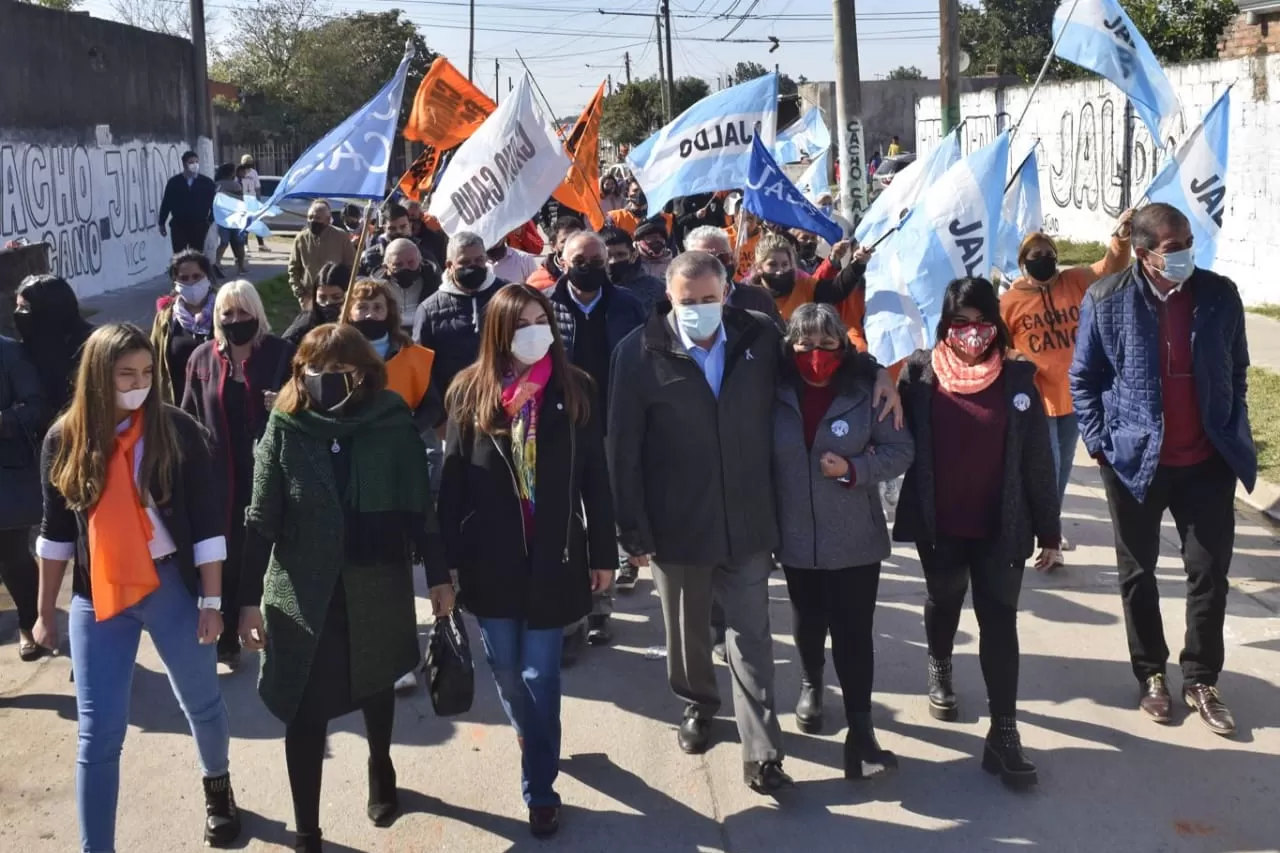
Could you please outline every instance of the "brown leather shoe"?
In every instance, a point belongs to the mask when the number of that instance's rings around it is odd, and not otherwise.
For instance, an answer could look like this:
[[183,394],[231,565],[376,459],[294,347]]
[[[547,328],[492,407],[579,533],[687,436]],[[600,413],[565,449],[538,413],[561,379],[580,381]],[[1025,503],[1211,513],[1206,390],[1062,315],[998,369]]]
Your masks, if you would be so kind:
[[1188,707],[1198,712],[1201,720],[1215,734],[1226,736],[1233,735],[1236,729],[1234,717],[1223,701],[1216,686],[1194,683],[1184,685],[1183,698]]
[[1171,697],[1163,674],[1158,674],[1146,678],[1139,706],[1141,710],[1158,723],[1165,724],[1170,723],[1171,713]]

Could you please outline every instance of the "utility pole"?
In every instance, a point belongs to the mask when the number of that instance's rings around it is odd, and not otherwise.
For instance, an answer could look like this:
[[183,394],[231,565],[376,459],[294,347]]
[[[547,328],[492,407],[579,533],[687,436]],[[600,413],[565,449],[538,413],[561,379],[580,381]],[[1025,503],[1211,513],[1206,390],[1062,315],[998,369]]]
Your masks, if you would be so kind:
[[960,122],[959,87],[959,7],[958,0],[939,0],[940,24],[941,37],[940,46],[941,109],[941,127],[944,135],[950,132]]
[[671,119],[666,80],[664,57],[662,46],[662,20],[661,16],[655,16],[657,28],[659,73],[659,77],[662,106],[662,114],[664,125]]
[[607,77],[607,94],[612,97],[613,94],[613,89],[612,76],[610,73]]
[[626,84],[631,85],[631,62],[629,52],[625,52],[624,56],[625,76]]
[[495,69],[495,105],[500,102],[500,64],[499,59],[495,57],[494,63]]
[[[207,53],[204,4],[203,0],[190,0],[189,10],[190,14],[191,36],[194,54],[195,122],[195,134],[197,138],[202,137],[212,139],[212,125],[207,72]],[[212,169],[213,161],[206,164]]]
[[672,40],[670,10],[669,0],[662,0],[661,9],[665,22],[666,77],[668,112],[668,121],[675,117],[674,92],[674,75],[672,55]]
[[468,82],[472,81],[473,77],[474,62],[475,24],[475,0],[470,0],[470,11],[468,65]]
[[866,206],[867,188],[865,174],[864,136],[861,120],[861,101],[858,47],[855,12],[855,0],[833,0],[833,24],[836,72],[836,102],[838,133],[839,190],[841,215],[850,222],[856,224]]

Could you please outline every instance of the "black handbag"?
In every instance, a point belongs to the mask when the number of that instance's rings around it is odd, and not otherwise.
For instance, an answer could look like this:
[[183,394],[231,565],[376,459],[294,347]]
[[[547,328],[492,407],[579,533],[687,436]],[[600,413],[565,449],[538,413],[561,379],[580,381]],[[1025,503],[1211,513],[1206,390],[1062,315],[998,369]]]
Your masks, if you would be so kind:
[[447,617],[436,621],[432,628],[427,647],[425,667],[433,709],[438,716],[454,716],[468,712],[473,704],[475,675],[473,659],[465,627],[457,611]]

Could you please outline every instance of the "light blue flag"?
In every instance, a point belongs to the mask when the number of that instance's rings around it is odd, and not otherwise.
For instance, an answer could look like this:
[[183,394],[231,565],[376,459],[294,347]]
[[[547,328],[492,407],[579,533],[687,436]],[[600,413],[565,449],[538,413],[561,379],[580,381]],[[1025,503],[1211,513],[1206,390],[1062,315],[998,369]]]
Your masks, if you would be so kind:
[[792,163],[799,162],[806,156],[813,158],[830,151],[832,140],[820,109],[814,106],[795,122],[779,132],[772,151],[777,163]]
[[295,197],[318,198],[366,198],[380,200],[385,197],[391,152],[400,112],[407,70],[413,55],[412,47],[407,45],[405,54],[394,76],[373,98],[312,146],[293,164],[280,181],[275,193],[264,206],[268,209],[284,198]]
[[958,127],[952,130],[924,159],[918,159],[894,175],[892,182],[872,203],[855,229],[855,238],[861,243],[871,242],[883,236],[899,223],[916,204],[925,190],[937,182],[948,169],[960,160],[961,152]]
[[995,242],[993,265],[1009,282],[1017,279],[1020,274],[1018,255],[1022,240],[1026,235],[1043,230],[1043,220],[1036,153],[1034,146],[1013,175],[1004,195],[1002,216]]
[[777,73],[768,74],[713,94],[698,102],[632,151],[626,160],[647,197],[648,209],[656,214],[670,199],[701,193],[738,189],[746,183],[751,157],[751,145],[758,128],[766,145],[771,145],[775,134],[777,107]]
[[748,178],[744,185],[743,204],[746,210],[766,222],[790,228],[796,228],[819,235],[832,244],[840,241],[844,231],[836,222],[824,215],[801,193],[780,168],[760,139],[756,138],[752,144],[752,153]]
[[1136,112],[1160,147],[1168,137],[1169,123],[1180,113],[1180,105],[1170,82],[1147,42],[1117,0],[1063,0],[1055,13],[1052,30],[1057,43],[1055,55],[1100,75],[1118,86],[1131,100]]
[[269,209],[255,198],[240,199],[219,191],[215,196],[213,207],[215,225],[238,232],[247,232],[266,239],[273,234],[261,217],[279,214],[279,209]]
[[918,349],[932,346],[946,287],[954,278],[988,276],[992,263],[995,237],[999,229],[1009,154],[1009,136],[1006,131],[991,143],[950,167],[935,184],[930,185],[887,246],[887,275],[867,276],[865,333],[870,351],[882,365],[895,363]]
[[1211,269],[1216,255],[1216,245],[1222,224],[1227,194],[1227,173],[1230,113],[1230,87],[1228,87],[1183,144],[1174,157],[1162,168],[1144,194],[1148,201],[1168,203],[1183,212],[1190,220],[1194,241],[1196,266]]
[[808,199],[816,204],[817,200],[824,194],[830,194],[830,153],[829,148],[817,156],[803,174],[799,177],[795,183],[796,188]]

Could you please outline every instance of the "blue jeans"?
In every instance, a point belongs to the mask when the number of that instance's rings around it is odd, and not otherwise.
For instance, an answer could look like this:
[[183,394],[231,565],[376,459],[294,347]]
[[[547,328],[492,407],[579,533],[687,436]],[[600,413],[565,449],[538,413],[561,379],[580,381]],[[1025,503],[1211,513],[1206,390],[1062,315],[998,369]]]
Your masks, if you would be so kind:
[[216,673],[216,644],[202,645],[197,640],[198,609],[174,562],[166,559],[157,564],[160,587],[134,606],[106,620],[97,621],[91,600],[78,594],[72,598],[69,614],[69,632],[79,725],[76,784],[82,851],[86,853],[109,853],[115,849],[115,826],[119,784],[119,760],[128,725],[131,685],[141,634],[144,626],[150,634],[168,674],[175,695],[190,724],[195,739],[204,778],[213,778],[229,772],[229,724]]
[[1079,437],[1077,416],[1073,413],[1056,417],[1048,417],[1050,445],[1054,456],[1058,480],[1060,502],[1064,499],[1067,486],[1072,469],[1074,457]]
[[529,629],[523,621],[509,619],[480,618],[479,623],[487,661],[493,673],[504,709],[520,739],[522,750],[522,790],[525,803],[530,807],[560,806],[560,796],[552,789],[558,773],[561,741],[560,705],[561,701],[561,665],[562,629]]

